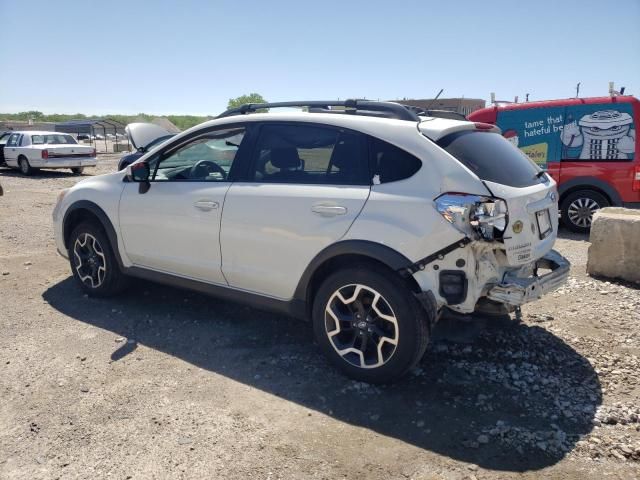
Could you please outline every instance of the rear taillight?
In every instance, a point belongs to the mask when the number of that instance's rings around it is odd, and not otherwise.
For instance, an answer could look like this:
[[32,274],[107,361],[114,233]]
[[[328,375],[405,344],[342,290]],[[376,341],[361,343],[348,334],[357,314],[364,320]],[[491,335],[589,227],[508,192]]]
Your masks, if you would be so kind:
[[41,152],[41,158],[44,159],[48,159],[49,157],[49,153],[47,149],[43,149]]
[[507,204],[503,200],[495,198],[462,193],[446,193],[435,199],[435,207],[443,217],[461,232],[471,238],[481,238],[487,240],[501,238],[507,224],[508,216]]
[[640,191],[640,165],[638,165],[637,167],[636,165],[634,172],[634,176],[632,184],[632,190],[638,192]]

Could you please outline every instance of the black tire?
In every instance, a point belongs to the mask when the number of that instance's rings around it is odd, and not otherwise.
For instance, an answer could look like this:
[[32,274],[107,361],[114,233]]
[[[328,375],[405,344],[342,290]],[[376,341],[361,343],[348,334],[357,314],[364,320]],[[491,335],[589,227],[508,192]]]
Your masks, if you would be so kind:
[[[69,260],[73,275],[84,292],[94,297],[108,297],[119,293],[127,284],[125,275],[121,272],[112,248],[107,236],[102,227],[90,222],[84,222],[74,228],[69,240]],[[100,265],[104,267],[100,275]]]
[[593,190],[580,190],[569,194],[565,197],[560,206],[561,212],[561,219],[564,226],[570,230],[577,233],[588,233],[591,226],[592,215],[597,210],[609,206],[610,204],[609,200],[600,193]]
[[27,158],[21,155],[18,159],[18,166],[20,170],[23,175],[28,176],[33,175],[34,171],[33,167],[31,167]]
[[82,175],[83,171],[84,171],[84,167],[75,167],[71,168],[72,173],[77,176]]
[[[328,276],[322,283],[314,299],[312,317],[315,337],[323,352],[334,366],[346,375],[356,380],[377,384],[388,383],[401,377],[423,357],[429,340],[429,327],[433,322],[405,283],[395,272],[371,265],[363,265],[342,269]],[[366,309],[367,297],[371,292],[364,289],[369,289],[380,294],[382,301],[377,301],[377,311],[396,317],[395,325],[377,314],[371,305]],[[336,293],[340,290],[343,298],[354,292],[352,298],[356,298],[354,285],[363,285],[360,291],[362,311],[355,301],[350,306],[340,300]],[[350,316],[350,321],[339,322],[343,327],[337,327],[337,323],[327,311],[328,303],[332,312],[352,310],[366,313],[345,313],[342,318]],[[354,343],[350,346],[361,351],[362,355],[352,352],[342,355],[337,352],[346,350],[352,338]],[[397,341],[394,348],[384,337]],[[378,352],[383,352],[384,362],[376,366],[381,361]],[[386,335],[379,336],[382,328]],[[330,338],[336,330],[340,331]]]

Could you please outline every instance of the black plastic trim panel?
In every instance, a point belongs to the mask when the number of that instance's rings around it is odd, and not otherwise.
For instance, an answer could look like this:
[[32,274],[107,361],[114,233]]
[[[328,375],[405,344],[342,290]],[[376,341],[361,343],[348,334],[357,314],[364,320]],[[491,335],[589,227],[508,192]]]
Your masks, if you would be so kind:
[[124,268],[118,247],[117,235],[115,229],[106,213],[96,204],[87,200],[79,200],[68,207],[63,218],[63,232],[65,245],[68,249],[68,236],[72,232],[67,230],[67,222],[70,216],[74,211],[83,210],[87,210],[95,216],[97,217],[106,233],[119,266],[122,271]]
[[420,260],[403,268],[404,275],[410,275],[415,273],[420,270],[424,270],[425,266],[436,260],[440,260],[444,258],[444,256],[460,248],[463,248],[471,242],[471,238],[465,237]]
[[134,266],[130,268],[126,268],[124,273],[139,278],[184,289],[197,291],[209,295],[234,302],[246,304],[259,309],[267,310],[288,315],[295,317],[304,319],[306,312],[303,302],[294,299],[290,301],[276,299],[253,293],[235,289],[224,285],[216,285],[191,279],[180,277],[165,273]]

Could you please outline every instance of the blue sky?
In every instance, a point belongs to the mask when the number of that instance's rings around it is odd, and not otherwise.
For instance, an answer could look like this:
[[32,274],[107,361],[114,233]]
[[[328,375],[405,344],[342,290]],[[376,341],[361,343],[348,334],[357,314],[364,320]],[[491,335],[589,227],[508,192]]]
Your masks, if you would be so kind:
[[89,113],[216,114],[224,109],[229,98],[256,91],[271,101],[365,97],[373,99],[428,98],[444,88],[443,97],[488,98],[493,90],[501,100],[530,93],[530,100],[574,96],[576,82],[581,82],[581,96],[605,95],[610,81],[627,88],[627,92],[640,97],[640,0],[594,1],[590,0],[478,1],[402,1],[292,1],[118,0],[98,1],[0,0],[0,48],[3,66],[0,78],[0,112],[12,112],[35,109],[48,113]]

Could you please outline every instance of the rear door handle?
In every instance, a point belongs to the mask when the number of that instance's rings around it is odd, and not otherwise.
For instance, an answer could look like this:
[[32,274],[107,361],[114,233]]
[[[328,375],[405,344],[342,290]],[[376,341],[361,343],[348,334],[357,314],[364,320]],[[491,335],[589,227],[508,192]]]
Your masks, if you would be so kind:
[[321,204],[317,204],[312,206],[311,210],[315,213],[328,217],[340,215],[345,215],[347,212],[347,208],[343,206],[327,205]]
[[208,211],[212,210],[217,209],[219,205],[218,202],[205,200],[201,200],[194,203],[194,207],[204,211]]

